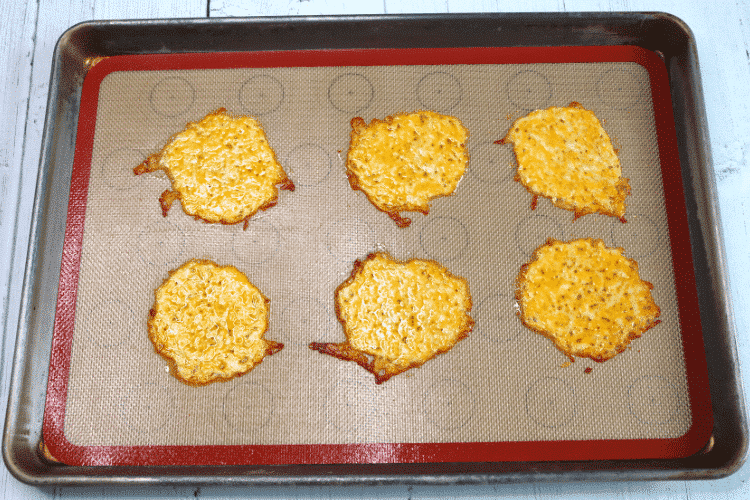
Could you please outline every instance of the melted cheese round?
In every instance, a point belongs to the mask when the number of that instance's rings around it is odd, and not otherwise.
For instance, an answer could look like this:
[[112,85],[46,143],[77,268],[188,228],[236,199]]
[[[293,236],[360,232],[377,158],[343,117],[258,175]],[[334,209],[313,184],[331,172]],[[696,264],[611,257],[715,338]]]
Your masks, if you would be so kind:
[[455,190],[466,169],[469,158],[466,146],[469,133],[458,118],[429,111],[420,111],[414,113],[389,116],[383,121],[375,119],[368,125],[360,118],[353,118],[352,123],[351,142],[347,157],[346,169],[352,188],[362,190],[378,209],[387,213],[403,226],[408,225],[409,219],[400,218],[399,211],[417,211],[427,214],[429,210],[429,201],[437,197],[449,195]]
[[357,265],[352,274],[336,291],[337,314],[344,328],[348,344],[352,349],[374,357],[373,370],[376,376],[386,374],[390,376],[421,365],[438,354],[449,350],[471,330],[474,322],[469,315],[472,305],[468,284],[465,279],[454,276],[444,267],[432,261],[414,259],[407,262],[398,262],[385,253],[375,253]]
[[535,111],[515,121],[503,141],[512,143],[518,164],[516,178],[533,194],[549,198],[555,206],[573,211],[576,217],[595,212],[622,218],[626,210],[625,199],[630,193],[628,178],[623,180],[620,162],[608,136],[594,113],[581,107],[577,102],[567,107],[555,107]]
[[607,248],[602,240],[582,239],[565,242],[550,239],[546,244],[537,249],[531,262],[523,266],[518,277],[516,296],[519,306],[519,316],[527,327],[550,338],[560,350],[570,357],[574,356],[591,358],[597,361],[604,361],[623,351],[630,342],[657,324],[660,312],[651,295],[652,285],[640,278],[636,261],[624,257],[622,248]]
[[277,352],[283,345],[264,339],[264,334],[268,327],[269,301],[242,273],[232,266],[221,267],[208,260],[192,260],[172,272],[155,293],[156,300],[149,319],[149,336],[157,352],[172,362],[174,375],[188,384],[201,385],[220,380],[226,380],[249,371],[267,355]]
[[188,124],[185,130],[175,135],[160,153],[148,159],[143,165],[136,168],[136,173],[161,169],[168,174],[176,194],[165,193],[161,199],[165,214],[174,198],[180,199],[184,212],[209,222],[219,222],[231,224],[246,220],[258,211],[274,205],[278,197],[277,185],[282,184],[283,189],[293,189],[293,185],[278,162],[261,126],[254,118],[244,116],[238,117],[228,116],[223,108],[208,115],[200,121]]

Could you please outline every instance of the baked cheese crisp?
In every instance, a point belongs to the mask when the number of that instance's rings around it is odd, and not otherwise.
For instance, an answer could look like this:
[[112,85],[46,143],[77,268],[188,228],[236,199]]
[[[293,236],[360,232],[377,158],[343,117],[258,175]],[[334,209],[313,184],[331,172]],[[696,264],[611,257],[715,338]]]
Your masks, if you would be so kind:
[[294,185],[283,170],[267,140],[265,133],[258,121],[251,117],[243,116],[233,117],[228,115],[225,108],[221,108],[199,121],[189,123],[183,131],[176,134],[160,152],[152,155],[133,170],[136,175],[157,170],[165,170],[172,183],[173,190],[166,189],[159,199],[164,217],[175,200],[180,200],[184,213],[211,223],[235,224],[244,221],[246,228],[248,220],[258,211],[267,209],[275,205],[278,199],[277,184],[283,189],[294,191]]
[[538,195],[550,199],[553,205],[574,212],[574,220],[586,214],[598,213],[619,218],[623,221],[626,208],[625,199],[630,193],[629,179],[622,178],[620,161],[608,135],[593,112],[585,109],[576,101],[565,107],[554,107],[535,111],[515,121],[501,143],[512,143],[518,166],[515,178],[533,195],[532,208],[536,206]]
[[631,341],[659,323],[660,310],[653,300],[651,292],[653,286],[640,278],[636,261],[625,257],[623,249],[606,247],[602,240],[588,238],[564,242],[550,239],[535,251],[531,261],[523,265],[517,279],[516,297],[519,307],[518,314],[525,326],[551,339],[559,349],[573,361],[575,356],[589,358],[599,362],[606,361],[624,350]]
[[360,116],[351,120],[351,137],[346,164],[347,175],[352,189],[363,191],[374,206],[389,215],[399,227],[407,227],[412,221],[399,213],[406,211],[414,211],[429,214],[429,203],[432,199],[453,194],[467,167],[469,158],[466,145],[470,133],[458,118],[439,114],[431,111],[418,111],[413,113],[388,116],[382,121],[374,118],[368,126]]
[[415,259],[404,262],[395,260],[385,252],[371,254],[363,261],[356,261],[351,276],[336,289],[335,296],[337,317],[343,326],[347,340],[342,343],[311,343],[310,348],[343,360],[354,361],[374,375],[379,384],[404,371],[420,366],[437,355],[448,351],[459,341],[467,337],[474,323],[470,315],[472,303],[467,281],[450,273],[447,269],[434,261]]
[[209,260],[191,260],[172,272],[155,292],[155,303],[149,314],[148,325],[149,337],[156,351],[170,363],[171,372],[180,380],[190,385],[203,385],[218,381],[224,381],[249,372],[266,357],[283,349],[283,344],[265,339],[264,335],[268,327],[269,307],[270,302],[242,273],[232,266],[221,267]]

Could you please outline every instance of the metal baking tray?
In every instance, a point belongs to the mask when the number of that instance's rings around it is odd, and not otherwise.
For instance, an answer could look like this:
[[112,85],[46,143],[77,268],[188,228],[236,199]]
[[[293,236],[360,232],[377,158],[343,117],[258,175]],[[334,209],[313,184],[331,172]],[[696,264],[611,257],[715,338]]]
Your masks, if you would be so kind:
[[[55,52],[16,353],[3,444],[4,459],[10,471],[22,481],[35,484],[196,483],[265,485],[278,484],[363,484],[367,483],[458,484],[540,480],[607,480],[713,478],[733,473],[743,462],[747,447],[746,425],[738,375],[733,326],[716,197],[695,46],[690,30],[678,18],[662,13],[569,13],[561,14],[487,14],[276,18],[82,23],[62,35]],[[698,364],[705,367],[711,408],[700,410],[713,417],[713,429],[702,450],[685,458],[577,460],[490,461],[404,460],[399,463],[325,463],[285,463],[281,465],[67,465],[53,461],[43,443],[43,424],[57,301],[65,262],[63,238],[70,223],[70,198],[77,145],[84,79],[94,64],[110,56],[153,54],[221,54],[303,50],[390,49],[434,49],[437,55],[454,48],[532,48],[596,47],[635,47],[656,55],[666,67],[682,184],[688,236],[696,285],[705,356]]]

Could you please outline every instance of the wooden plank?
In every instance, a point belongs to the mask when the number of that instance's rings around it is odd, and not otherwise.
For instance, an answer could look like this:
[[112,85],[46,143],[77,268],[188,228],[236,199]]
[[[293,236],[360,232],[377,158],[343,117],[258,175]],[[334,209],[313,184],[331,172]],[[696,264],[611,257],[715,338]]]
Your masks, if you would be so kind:
[[337,2],[330,0],[291,0],[287,2],[276,2],[272,0],[261,0],[254,2],[248,2],[241,0],[211,0],[210,5],[210,17],[236,17],[302,15],[340,15],[419,13],[501,12],[525,12],[591,10],[615,11],[627,10],[627,0],[591,0],[579,2],[560,0],[535,1],[531,0],[518,0],[511,3],[498,0],[345,0]]
[[19,29],[8,29],[0,30],[0,67],[3,71],[0,75],[0,92],[2,96],[0,103],[0,113],[8,127],[8,132],[0,135],[0,308],[0,325],[4,325],[8,308],[8,291],[11,263],[9,258],[13,247],[13,237],[16,215],[16,205],[19,182],[23,160],[23,148],[29,90],[31,83],[31,66],[34,47],[33,29],[36,19],[36,5],[17,2],[12,2],[0,10],[0,26],[15,26]]
[[209,13],[210,17],[235,17],[268,16],[321,15],[330,15],[381,14],[386,13],[385,6],[387,0],[291,0],[287,2],[280,2],[272,0],[260,0],[249,2],[242,0],[212,0],[209,4],[210,9]]

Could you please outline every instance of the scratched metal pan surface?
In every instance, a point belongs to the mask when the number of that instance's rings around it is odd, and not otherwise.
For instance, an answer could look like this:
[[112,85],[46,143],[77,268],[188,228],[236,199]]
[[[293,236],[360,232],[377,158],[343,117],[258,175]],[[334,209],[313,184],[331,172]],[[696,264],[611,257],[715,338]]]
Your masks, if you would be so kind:
[[[745,458],[747,444],[746,425],[738,374],[731,306],[728,294],[718,211],[695,45],[689,30],[680,20],[662,13],[569,13],[561,14],[489,14],[271,18],[213,20],[94,22],[76,25],[61,37],[55,52],[22,307],[3,443],[3,456],[10,471],[22,481],[38,485],[131,484],[160,482],[166,484],[243,484],[259,486],[285,484],[457,484],[543,480],[648,480],[722,477],[737,470]],[[43,426],[61,268],[84,78],[98,58],[123,55],[207,53],[333,49],[422,49],[542,47],[558,48],[583,46],[636,47],[657,55],[666,67],[684,194],[685,216],[700,315],[707,380],[713,429],[704,448],[688,457],[629,460],[558,460],[463,462],[422,460],[418,463],[239,465],[116,465],[112,466],[66,465],[51,461],[43,445]]]

